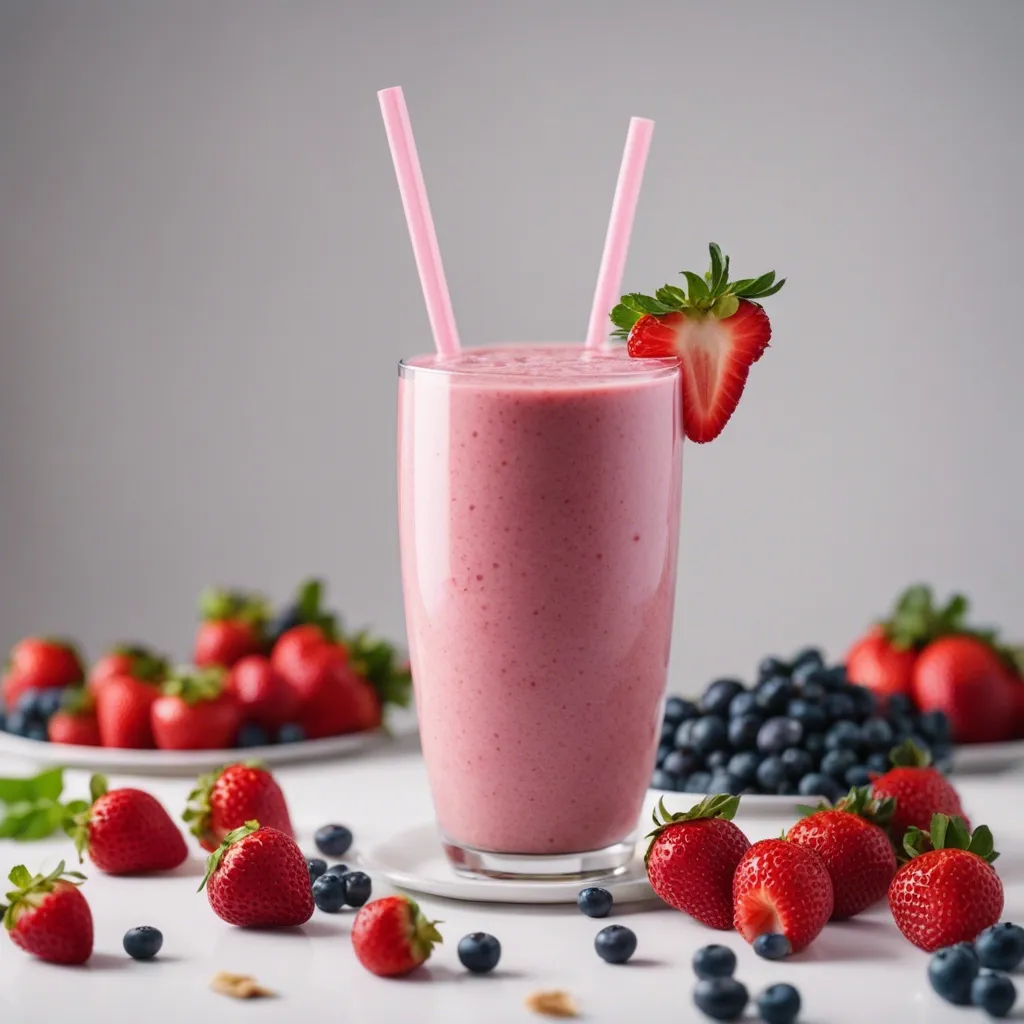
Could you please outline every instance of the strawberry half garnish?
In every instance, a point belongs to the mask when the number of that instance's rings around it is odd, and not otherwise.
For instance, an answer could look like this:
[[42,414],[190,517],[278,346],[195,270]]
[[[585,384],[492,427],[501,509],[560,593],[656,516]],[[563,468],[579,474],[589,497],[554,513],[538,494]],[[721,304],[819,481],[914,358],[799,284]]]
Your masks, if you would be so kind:
[[653,297],[637,293],[626,294],[610,314],[618,336],[626,338],[630,357],[677,357],[680,361],[683,397],[683,425],[686,436],[697,443],[709,442],[721,433],[740,400],[751,365],[761,357],[771,338],[771,325],[758,300],[780,291],[786,279],[776,280],[774,270],[757,278],[729,281],[729,259],[714,242],[710,245],[711,267],[704,276],[684,270],[688,290],[670,284],[658,289]]

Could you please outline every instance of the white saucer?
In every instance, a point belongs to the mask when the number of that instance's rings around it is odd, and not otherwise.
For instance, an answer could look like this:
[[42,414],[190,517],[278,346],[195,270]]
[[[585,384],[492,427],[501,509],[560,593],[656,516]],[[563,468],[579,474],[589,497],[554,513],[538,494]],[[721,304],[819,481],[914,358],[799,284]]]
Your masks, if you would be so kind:
[[580,889],[596,884],[609,890],[618,903],[656,899],[647,880],[643,859],[643,844],[638,844],[637,854],[625,873],[613,878],[590,878],[584,881],[534,881],[487,879],[462,876],[451,868],[442,849],[440,834],[434,824],[425,824],[404,830],[372,849],[365,857],[369,870],[383,876],[395,887],[429,895],[465,901],[527,904],[575,904]]

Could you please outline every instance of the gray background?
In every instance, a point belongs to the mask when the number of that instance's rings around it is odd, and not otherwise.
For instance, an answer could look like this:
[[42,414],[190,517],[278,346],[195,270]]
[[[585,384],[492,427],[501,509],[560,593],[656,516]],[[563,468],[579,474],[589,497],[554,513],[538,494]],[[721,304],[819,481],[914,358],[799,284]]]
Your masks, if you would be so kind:
[[303,573],[323,573],[349,617],[397,634],[402,628],[395,514],[394,361],[431,345],[375,94],[394,83],[406,89],[464,344],[582,337],[626,124],[633,113],[658,121],[625,282],[631,290],[655,287],[683,267],[702,269],[708,239],[720,241],[743,277],[774,267],[792,281],[769,306],[776,339],[723,437],[685,454],[683,537],[674,684],[695,686],[712,673],[747,670],[763,652],[817,640],[836,653],[902,584],[921,578],[970,591],[981,616],[1024,634],[1021,538],[1024,336],[1021,302],[1024,3],[1014,0],[829,3],[555,2],[341,2],[2,0],[0,29],[0,648],[28,631],[72,632],[92,650],[117,637],[145,637],[183,654],[190,640],[196,591],[213,580],[257,586],[280,598]]

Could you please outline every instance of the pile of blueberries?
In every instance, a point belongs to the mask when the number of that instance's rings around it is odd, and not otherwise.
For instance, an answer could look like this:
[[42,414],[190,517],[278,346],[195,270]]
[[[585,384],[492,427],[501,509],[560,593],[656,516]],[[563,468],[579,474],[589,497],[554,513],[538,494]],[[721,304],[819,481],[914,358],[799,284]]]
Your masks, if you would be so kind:
[[853,786],[868,785],[871,775],[888,771],[890,749],[909,739],[929,753],[938,769],[949,771],[952,751],[948,718],[941,712],[917,713],[908,697],[894,694],[882,708],[871,691],[850,681],[842,664],[828,666],[819,648],[804,648],[788,662],[771,655],[760,662],[756,684],[750,689],[737,679],[723,678],[711,682],[697,702],[674,696],[667,699],[652,788],[698,794],[713,793],[821,796],[834,801]]
[[[736,955],[730,948],[716,944],[697,949],[691,963],[698,979],[693,994],[695,1004],[705,1015],[715,1020],[734,1021],[742,1016],[750,998],[747,987],[733,976],[737,965]],[[755,1002],[759,1019],[767,1024],[794,1024],[801,1008],[801,998],[797,989],[789,983],[777,983],[771,985],[756,997]]]
[[45,742],[48,737],[48,723],[50,718],[60,710],[63,705],[65,690],[60,688],[42,690],[30,689],[21,694],[16,706],[5,715],[0,709],[0,730],[19,736]]
[[[372,890],[372,881],[364,872],[352,870],[344,863],[329,866],[323,858],[307,858],[306,862],[312,887],[315,905],[323,912],[338,913],[346,905],[355,908],[361,907],[369,900]],[[315,835],[315,842],[319,851],[327,857],[343,857],[352,846],[353,835],[350,829],[341,824],[329,824],[318,829]]]
[[1016,987],[1008,974],[1018,969],[1024,959],[1024,928],[1009,922],[1001,922],[982,931],[974,943],[964,942],[937,951],[931,959],[928,968],[929,983],[938,995],[951,1004],[965,1006],[974,1005],[984,1010],[991,1016],[999,1018],[1008,1016],[1017,999]]

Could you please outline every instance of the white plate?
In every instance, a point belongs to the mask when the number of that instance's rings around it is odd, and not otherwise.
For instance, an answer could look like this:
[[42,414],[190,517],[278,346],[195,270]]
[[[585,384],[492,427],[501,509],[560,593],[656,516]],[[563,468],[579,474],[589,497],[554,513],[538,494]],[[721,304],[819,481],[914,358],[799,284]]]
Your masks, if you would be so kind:
[[1024,761],[1024,739],[1010,742],[969,744],[956,746],[953,751],[954,771],[958,773],[974,773],[995,772],[1018,766]]
[[366,870],[382,875],[395,887],[429,895],[465,901],[528,904],[574,904],[581,889],[589,885],[599,885],[609,890],[617,902],[633,902],[656,898],[647,880],[641,844],[633,861],[625,873],[614,878],[590,878],[585,881],[533,881],[473,878],[460,875],[451,868],[442,849],[440,834],[434,824],[424,824],[404,830],[378,845],[365,855]]
[[0,733],[0,756],[16,757],[43,766],[60,766],[117,773],[169,776],[192,775],[211,770],[239,758],[259,760],[269,765],[279,765],[326,760],[355,754],[388,742],[392,738],[411,735],[417,730],[415,716],[407,711],[395,711],[388,716],[388,728],[294,743],[222,750],[173,751],[123,749],[56,744]]

